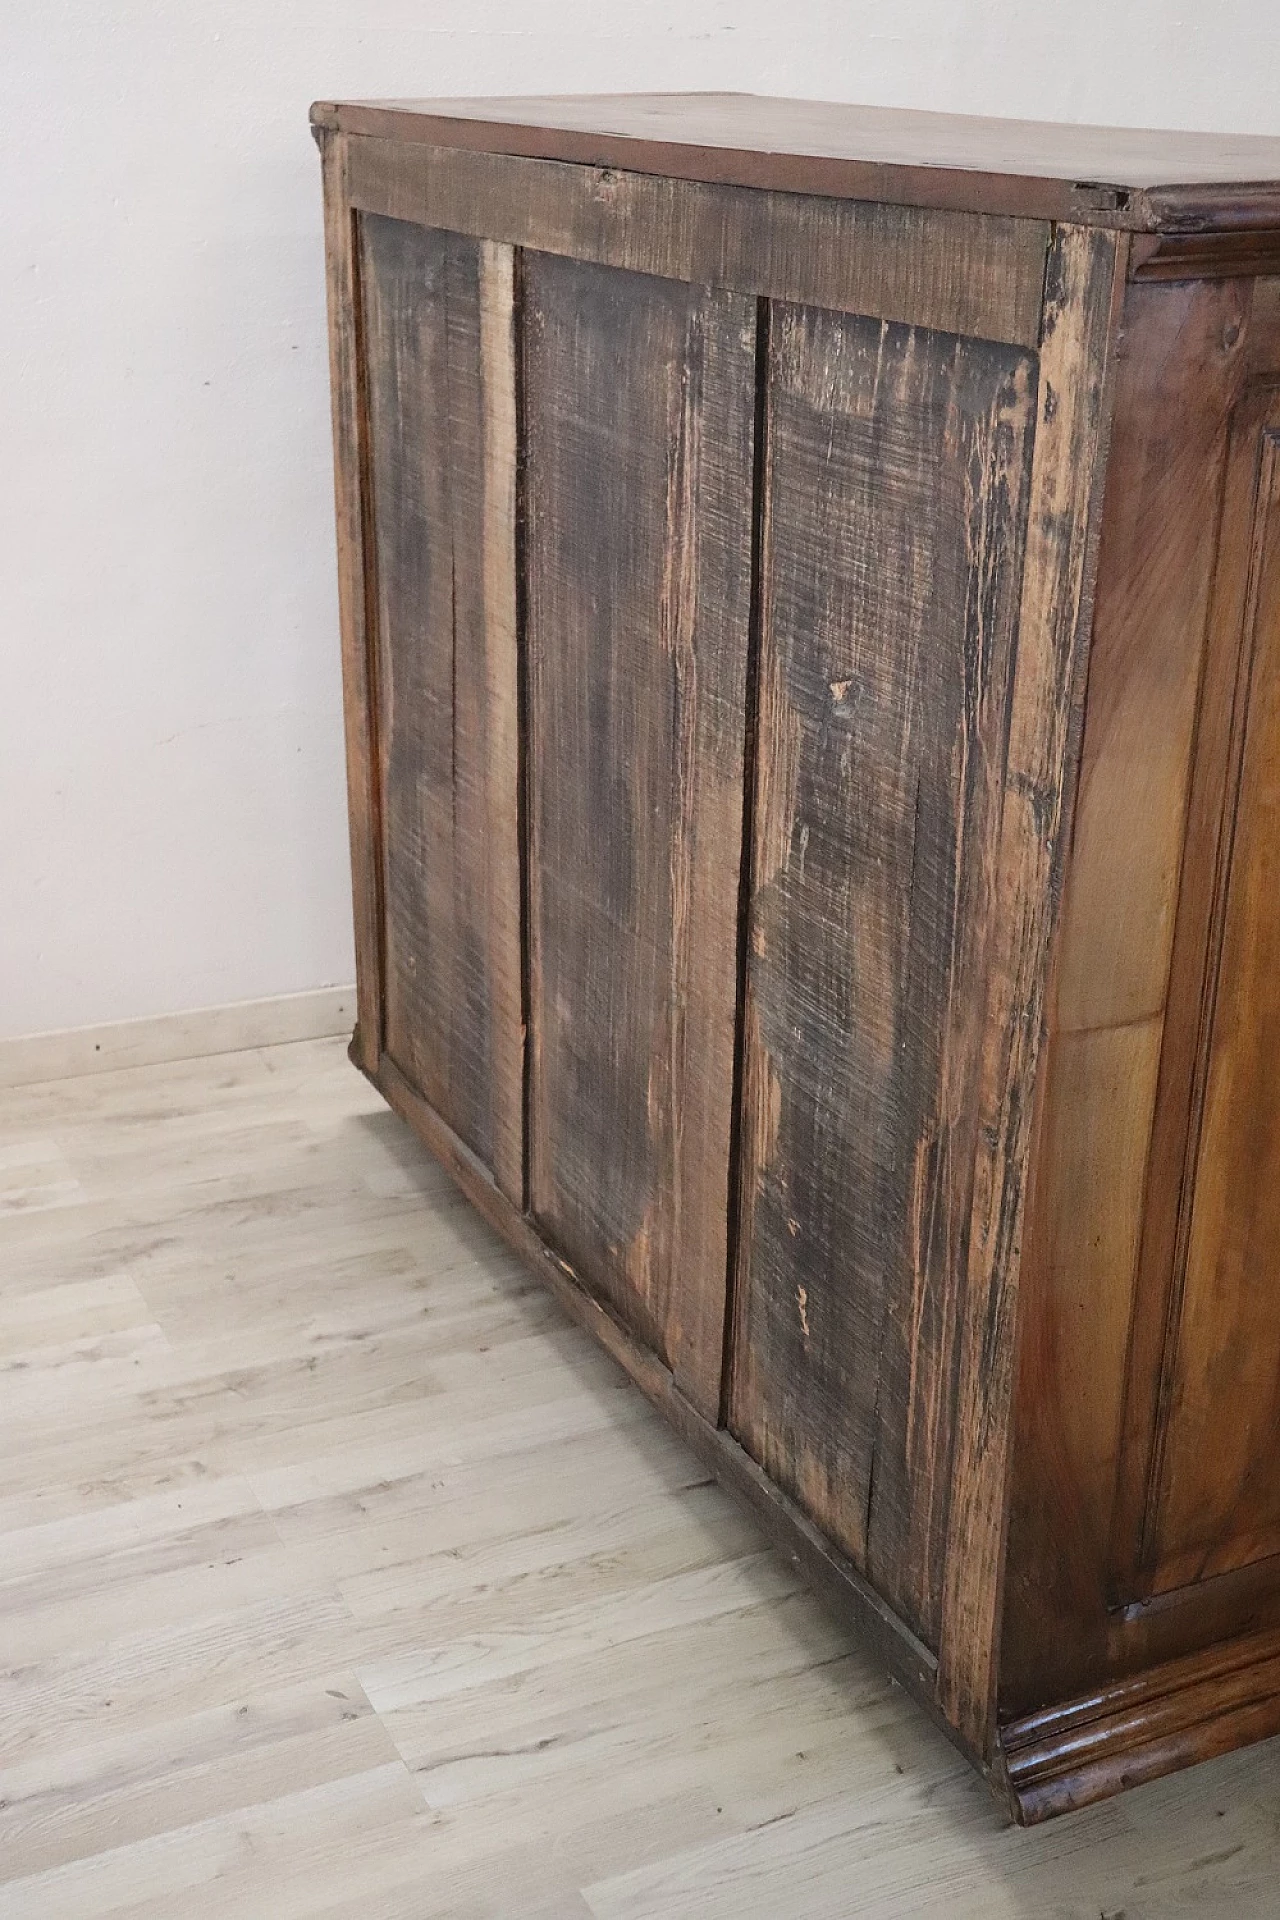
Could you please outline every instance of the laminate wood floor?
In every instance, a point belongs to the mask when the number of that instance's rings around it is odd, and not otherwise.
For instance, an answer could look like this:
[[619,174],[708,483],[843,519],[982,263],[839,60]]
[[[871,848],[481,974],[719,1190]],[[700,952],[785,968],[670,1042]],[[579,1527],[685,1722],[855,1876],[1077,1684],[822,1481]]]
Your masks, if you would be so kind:
[[615,1368],[512,1260],[347,1063],[340,1043],[325,1041],[47,1084],[0,1095],[0,1920],[92,1920],[92,1916],[528,1920],[936,1915],[951,1919],[1280,1915],[1280,1741],[1237,1755],[1028,1834],[1005,1827],[984,1789],[914,1705],[863,1658]]

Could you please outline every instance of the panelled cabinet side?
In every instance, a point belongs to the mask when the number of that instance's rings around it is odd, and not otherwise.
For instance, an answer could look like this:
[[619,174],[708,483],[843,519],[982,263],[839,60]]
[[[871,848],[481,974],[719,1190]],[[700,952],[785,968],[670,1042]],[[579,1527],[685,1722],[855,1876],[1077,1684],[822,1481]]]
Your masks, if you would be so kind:
[[[1230,277],[1231,259],[1204,279],[1132,281],[1127,291],[1076,822],[1050,1016],[1040,1140],[1024,1258],[1024,1310],[1000,1703],[1012,1787],[1023,1818],[1039,1818],[1280,1729],[1280,1568],[1274,1514],[1275,1359],[1280,1333],[1274,1290],[1260,1283],[1276,1248],[1272,1200],[1280,1118],[1265,1070],[1276,1015],[1274,766],[1280,575],[1276,561],[1280,281]],[[1216,1061],[1248,1064],[1202,1133],[1197,1117]],[[1198,1269],[1193,1228],[1220,1208]]]
[[1125,1438],[1126,1384],[1148,1192],[1159,1179],[1159,1141],[1153,1139],[1186,817],[1231,415],[1247,377],[1250,283],[1220,280],[1128,286],[1121,343],[1074,837],[1066,883],[1044,1071],[1042,1136],[1024,1251],[1024,1303],[1001,1705],[1013,1717],[1086,1689],[1108,1674],[1108,1616],[1119,1560],[1132,1560],[1132,1548],[1115,1549],[1140,1524],[1141,1490],[1130,1496],[1125,1462],[1142,1451],[1138,1397],[1128,1396],[1134,1434]]

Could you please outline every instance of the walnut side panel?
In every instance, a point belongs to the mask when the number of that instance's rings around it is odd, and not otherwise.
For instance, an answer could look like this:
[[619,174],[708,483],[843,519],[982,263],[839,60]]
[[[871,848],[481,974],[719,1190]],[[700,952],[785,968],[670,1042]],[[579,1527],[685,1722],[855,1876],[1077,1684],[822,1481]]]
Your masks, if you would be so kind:
[[530,1209],[584,1283],[598,1290],[671,1367],[690,1398],[712,1418],[718,1405],[724,1321],[751,550],[756,302],[737,295],[529,253],[524,268],[530,815]]
[[[1200,1071],[1183,1190],[1183,1212],[1147,1526],[1147,1551],[1156,1592],[1187,1585],[1280,1553],[1280,1476],[1275,1459],[1280,1427],[1280,1306],[1272,1283],[1280,1241],[1280,1109],[1274,1065],[1280,1056],[1280,562],[1280,401],[1272,387],[1239,412],[1233,444],[1229,510],[1240,517],[1224,541],[1224,569],[1243,558],[1243,617],[1237,634],[1214,633],[1236,683],[1225,760],[1228,767],[1202,1005]],[[1232,581],[1223,581],[1223,598],[1235,598]]]
[[[1113,1513],[1125,1453],[1145,1446],[1122,1438],[1126,1367],[1149,1179],[1160,1179],[1151,1147],[1195,729],[1231,410],[1247,369],[1249,287],[1219,284],[1128,287],[1117,357],[1116,399],[1101,540],[1080,773],[1044,1065],[1043,1127],[1025,1237],[1021,1286],[1022,1333],[1001,1686],[1002,1710],[1017,1713],[1078,1692],[1107,1673],[1117,1629],[1107,1612],[1114,1584]],[[1120,1520],[1131,1568],[1136,1522]]]
[[737,1277],[730,1424],[749,1452],[863,1571],[927,1644],[939,1638],[962,1279],[967,1259],[988,925],[992,922],[1004,739],[1013,664],[1035,401],[1036,361],[1023,351],[811,309],[774,308],[769,356],[758,768],[746,1032],[741,1244]]
[[366,214],[360,220],[369,456],[369,574],[374,611],[382,845],[384,1049],[517,1199],[522,1199],[523,1030],[521,1005],[515,603],[515,483],[513,265],[510,249]]

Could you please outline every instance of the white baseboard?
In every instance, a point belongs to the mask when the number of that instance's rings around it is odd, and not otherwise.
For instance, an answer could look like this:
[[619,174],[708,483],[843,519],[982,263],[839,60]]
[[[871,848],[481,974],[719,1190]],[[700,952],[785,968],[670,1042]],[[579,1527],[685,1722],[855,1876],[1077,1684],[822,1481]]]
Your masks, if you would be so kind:
[[355,1023],[355,987],[345,985],[93,1027],[67,1029],[0,1040],[0,1088],[167,1061],[192,1058],[347,1033]]

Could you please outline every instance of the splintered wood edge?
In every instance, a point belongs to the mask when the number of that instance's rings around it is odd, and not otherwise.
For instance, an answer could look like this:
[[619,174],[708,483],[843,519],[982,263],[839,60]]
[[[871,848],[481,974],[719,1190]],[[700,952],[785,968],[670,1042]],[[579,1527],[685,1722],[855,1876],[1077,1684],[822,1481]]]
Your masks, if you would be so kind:
[[967,1294],[963,1312],[957,1421],[939,1659],[939,1699],[944,1716],[989,1764],[994,1757],[1000,1623],[1008,1517],[1018,1269],[1044,1019],[1044,1004],[1078,752],[1110,409],[1112,353],[1123,295],[1126,241],[1092,227],[1057,229],[1046,284],[1036,436],[995,897],[1000,904],[989,973]]

